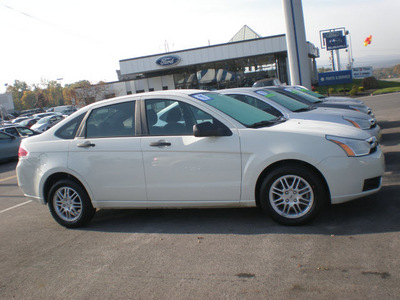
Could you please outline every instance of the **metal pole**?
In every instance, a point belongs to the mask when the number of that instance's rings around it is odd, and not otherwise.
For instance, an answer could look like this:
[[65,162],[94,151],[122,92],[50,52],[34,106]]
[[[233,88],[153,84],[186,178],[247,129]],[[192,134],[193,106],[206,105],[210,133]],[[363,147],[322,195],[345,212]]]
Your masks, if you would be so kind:
[[283,7],[285,16],[286,32],[286,38],[290,75],[290,84],[295,85],[301,85],[311,89],[311,69],[308,56],[308,49],[306,41],[304,21],[302,6],[301,0],[283,0]]
[[340,61],[339,49],[335,50],[337,58],[337,70],[339,71],[341,70]]

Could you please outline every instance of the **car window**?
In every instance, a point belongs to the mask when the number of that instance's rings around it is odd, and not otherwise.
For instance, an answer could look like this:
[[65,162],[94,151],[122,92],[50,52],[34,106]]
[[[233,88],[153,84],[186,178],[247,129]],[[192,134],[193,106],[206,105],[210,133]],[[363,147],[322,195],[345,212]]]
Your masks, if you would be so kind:
[[209,122],[213,124],[221,123],[207,113],[192,105],[179,101],[160,99],[154,99],[150,100],[146,100],[146,115],[149,135],[193,135],[193,126],[205,122]]
[[106,106],[93,110],[86,122],[86,138],[112,137],[135,136],[135,123],[134,119],[135,113],[135,101],[130,101]]
[[12,138],[12,136],[4,133],[2,132],[0,132],[0,140],[4,141],[7,140],[11,140]]
[[6,132],[14,136],[19,136],[19,134],[17,130],[13,127],[9,128],[5,128],[5,132]]
[[17,129],[19,133],[23,136],[30,136],[34,134],[35,133],[31,130],[27,128],[22,127],[18,127]]
[[77,116],[70,121],[65,124],[61,127],[55,132],[55,136],[56,136],[63,139],[74,139],[76,135],[78,129],[85,115],[85,113],[81,113],[81,114]]
[[279,93],[277,93],[272,90],[264,89],[259,89],[261,90],[257,90],[254,92],[262,96],[270,99],[275,102],[292,111],[298,111],[302,109],[308,109],[311,107],[310,106],[290,97]]
[[285,88],[285,91],[289,92],[295,95],[297,95],[311,103],[318,103],[320,102],[319,99],[313,96],[298,90],[293,88]]
[[269,104],[259,99],[247,95],[235,94],[229,94],[229,96],[248,104],[249,104],[262,110],[276,116],[277,117],[281,117],[282,113],[278,110]]

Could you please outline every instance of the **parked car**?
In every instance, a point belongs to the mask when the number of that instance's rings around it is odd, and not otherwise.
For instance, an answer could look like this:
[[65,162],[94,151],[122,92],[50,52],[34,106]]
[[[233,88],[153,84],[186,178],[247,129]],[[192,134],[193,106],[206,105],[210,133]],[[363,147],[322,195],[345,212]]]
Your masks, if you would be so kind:
[[40,119],[38,122],[31,126],[31,129],[35,131],[42,132],[46,131],[47,130],[59,122],[64,119],[64,117],[60,115],[51,115]]
[[302,86],[296,85],[295,86],[291,86],[294,88],[322,100],[334,101],[352,103],[363,104],[365,103],[361,100],[348,97],[340,96],[341,97],[325,96],[320,94],[312,91]]
[[364,131],[347,125],[307,120],[280,120],[273,115],[220,93],[197,90],[173,90],[137,94],[97,102],[87,106],[42,134],[22,140],[17,168],[18,184],[26,196],[48,206],[53,217],[58,223],[68,228],[82,226],[93,218],[96,208],[175,208],[248,207],[259,205],[275,220],[283,224],[296,225],[308,222],[317,216],[325,203],[339,203],[376,193],[381,187],[381,180],[384,169],[384,157],[376,139]]
[[228,95],[234,98],[273,114],[277,116],[281,116],[287,119],[297,119],[314,120],[338,123],[358,128],[363,130],[369,134],[376,137],[378,141],[381,139],[381,130],[374,117],[357,111],[337,109],[333,108],[314,107],[310,106],[284,94],[277,93],[275,89],[269,88],[239,88],[220,90],[219,92],[223,94]]
[[282,84],[279,79],[275,78],[266,78],[264,79],[259,80],[255,82],[254,81],[253,87],[257,87],[272,86],[281,86]]
[[42,112],[44,113],[39,113],[32,115],[32,117],[41,119],[42,118],[49,116],[57,115],[61,115],[60,114],[52,112]]
[[28,137],[30,136],[39,134],[39,132],[37,132],[23,126],[17,125],[11,124],[13,125],[7,125],[0,127],[0,131],[5,132],[12,135],[19,137]]
[[32,128],[30,127],[37,123],[37,121],[41,118],[29,118],[31,119],[27,119],[20,122],[18,124],[25,127],[30,128]]
[[18,117],[12,120],[11,123],[14,124],[18,124],[20,122],[31,118],[32,117],[25,116],[23,117]]
[[9,134],[5,132],[0,131],[0,161],[11,159],[14,159],[18,157],[18,152],[20,144],[21,138]]
[[340,109],[353,110],[368,114],[373,116],[371,108],[363,104],[346,102],[332,101],[327,100],[319,99],[306,93],[292,87],[269,87],[279,94],[280,93],[293,98],[308,105],[318,107],[333,108]]

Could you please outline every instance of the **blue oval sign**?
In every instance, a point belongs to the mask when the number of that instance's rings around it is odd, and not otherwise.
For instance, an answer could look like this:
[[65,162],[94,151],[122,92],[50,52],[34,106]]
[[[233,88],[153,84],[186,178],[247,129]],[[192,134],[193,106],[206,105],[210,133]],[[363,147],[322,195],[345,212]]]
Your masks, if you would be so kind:
[[170,66],[178,64],[180,61],[181,60],[179,56],[173,55],[167,55],[169,56],[164,56],[159,58],[156,60],[156,64],[162,66]]

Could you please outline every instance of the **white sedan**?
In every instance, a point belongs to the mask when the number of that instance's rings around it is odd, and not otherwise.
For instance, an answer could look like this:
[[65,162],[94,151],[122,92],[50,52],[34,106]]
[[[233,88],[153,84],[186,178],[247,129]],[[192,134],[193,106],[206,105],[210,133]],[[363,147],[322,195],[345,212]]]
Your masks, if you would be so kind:
[[80,110],[42,134],[22,141],[19,152],[19,162],[17,168],[18,183],[26,197],[48,205],[53,217],[58,223],[68,228],[81,226],[91,220],[97,208],[192,208],[261,206],[273,219],[283,224],[294,225],[303,224],[313,219],[326,203],[340,203],[375,193],[381,188],[381,177],[384,171],[384,158],[376,139],[362,130],[344,125],[318,121],[302,120],[281,120],[270,114],[227,96],[214,92],[195,90],[179,90],[146,93],[116,98],[94,103]]

